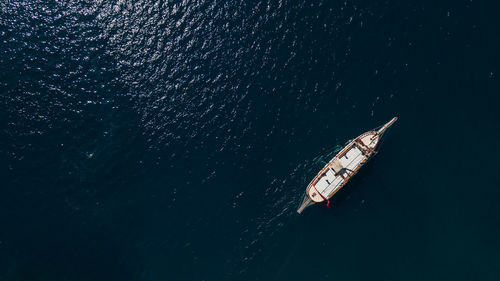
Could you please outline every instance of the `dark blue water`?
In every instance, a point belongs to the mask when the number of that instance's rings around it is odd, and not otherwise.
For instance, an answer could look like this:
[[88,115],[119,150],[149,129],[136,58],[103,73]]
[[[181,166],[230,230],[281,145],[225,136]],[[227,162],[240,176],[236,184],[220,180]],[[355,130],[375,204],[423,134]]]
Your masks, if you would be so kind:
[[[500,280],[500,243],[500,179],[498,171],[500,44],[496,4],[477,1],[154,1],[37,1],[5,0],[0,2],[0,280],[455,280]],[[395,117],[401,118],[386,136],[380,152],[332,202],[333,209],[322,205],[311,207],[300,216],[295,213],[306,186],[327,159],[352,138]]]

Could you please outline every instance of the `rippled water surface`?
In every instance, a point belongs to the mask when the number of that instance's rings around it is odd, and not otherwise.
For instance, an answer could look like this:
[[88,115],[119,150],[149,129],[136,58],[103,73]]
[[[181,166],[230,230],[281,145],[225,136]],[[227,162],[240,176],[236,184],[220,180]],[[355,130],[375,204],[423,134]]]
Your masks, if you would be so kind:
[[[494,7],[471,1],[214,1],[108,1],[40,1],[2,0],[0,10],[0,280],[498,280],[500,256],[499,183],[496,142],[499,134],[499,26]],[[300,216],[294,213],[311,178],[348,140],[397,116],[401,118],[388,134],[379,153],[332,202],[333,209],[322,205],[309,208]]]

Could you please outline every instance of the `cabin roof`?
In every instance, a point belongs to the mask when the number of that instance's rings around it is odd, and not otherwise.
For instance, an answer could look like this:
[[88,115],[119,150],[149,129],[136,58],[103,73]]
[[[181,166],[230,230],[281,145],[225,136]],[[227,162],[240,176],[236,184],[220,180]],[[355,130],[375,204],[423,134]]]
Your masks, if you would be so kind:
[[324,173],[323,173],[314,186],[323,198],[329,198],[331,193],[344,183],[346,177],[348,177],[351,171],[355,170],[358,165],[366,158],[361,151],[357,146],[353,145],[341,158],[334,158],[329,164],[329,169]]

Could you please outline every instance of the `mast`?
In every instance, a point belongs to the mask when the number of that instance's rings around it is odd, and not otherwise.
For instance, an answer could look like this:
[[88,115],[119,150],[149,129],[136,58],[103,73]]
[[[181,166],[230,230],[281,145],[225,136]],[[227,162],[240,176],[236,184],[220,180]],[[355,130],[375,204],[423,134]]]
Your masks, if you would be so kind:
[[382,135],[387,129],[397,121],[398,117],[395,117],[393,118],[379,129],[377,132],[378,135]]

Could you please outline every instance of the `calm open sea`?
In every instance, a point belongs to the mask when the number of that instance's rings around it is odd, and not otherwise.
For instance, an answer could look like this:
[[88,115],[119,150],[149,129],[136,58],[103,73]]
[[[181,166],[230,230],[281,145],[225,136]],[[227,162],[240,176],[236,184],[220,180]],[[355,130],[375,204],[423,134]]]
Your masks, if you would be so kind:
[[[500,127],[500,27],[495,0],[488,5],[479,1],[267,0],[247,1],[89,0],[1,0],[0,5],[0,281],[193,280],[500,280],[500,174],[498,170]],[[323,205],[310,207],[300,216],[295,213],[307,184],[330,157],[352,138],[395,117],[401,117],[387,134],[379,154],[335,197],[330,208]]]

